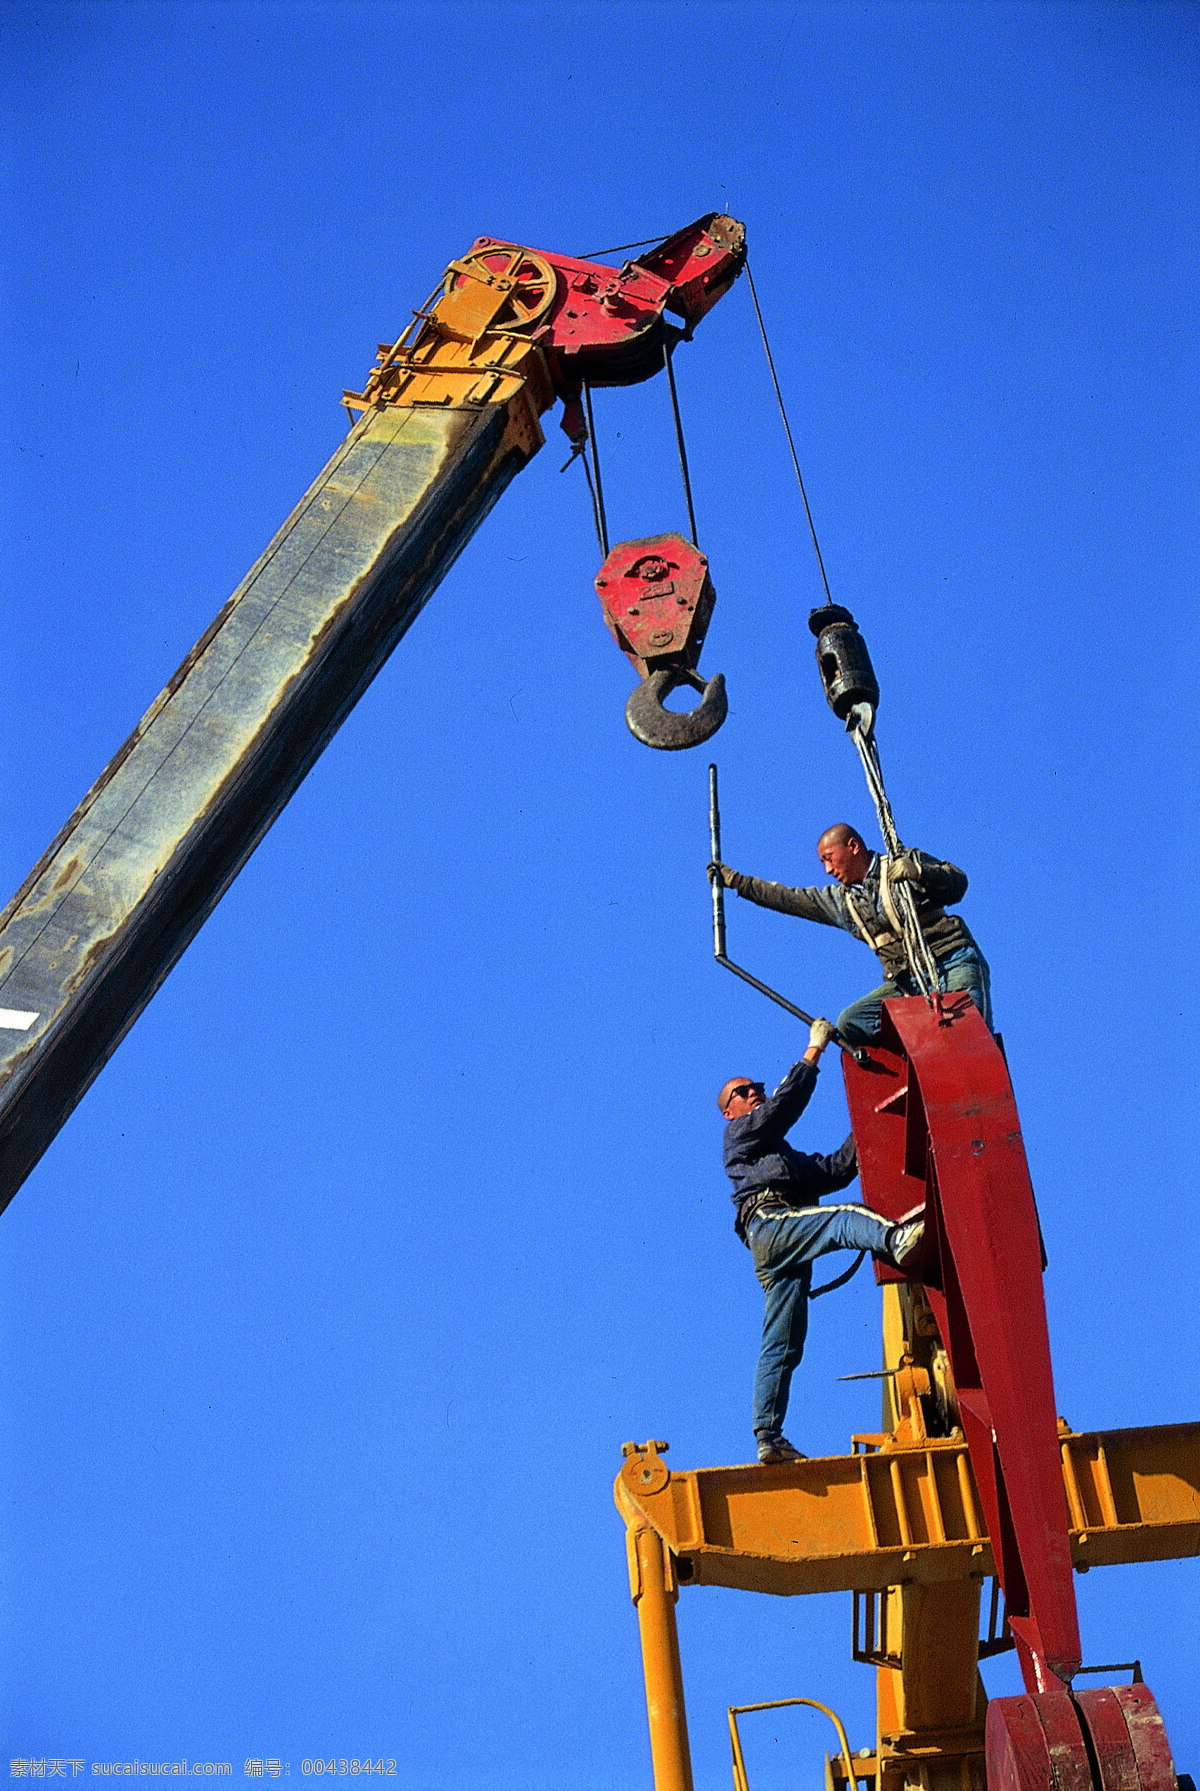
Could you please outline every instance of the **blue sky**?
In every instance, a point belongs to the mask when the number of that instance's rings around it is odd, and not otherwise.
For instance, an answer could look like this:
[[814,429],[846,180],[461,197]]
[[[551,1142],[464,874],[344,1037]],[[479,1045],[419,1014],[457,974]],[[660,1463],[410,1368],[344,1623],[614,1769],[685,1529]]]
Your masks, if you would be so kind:
[[[883,683],[879,740],[901,834],[969,871],[964,913],[988,954],[1051,1260],[1046,1280],[1059,1408],[1081,1430],[1197,1418],[1194,925],[1198,9],[1193,5],[121,4],[5,5],[7,100],[2,873],[13,889],[338,444],[341,396],[478,233],[575,254],[673,229],[714,207],[743,218],[834,595],[860,617]],[[600,622],[586,493],[547,418],[548,446],[513,485],[2,1220],[4,1648],[0,1756],[229,1758],[393,1755],[404,1786],[630,1788],[650,1783],[637,1638],[611,1484],[624,1438],[666,1437],[680,1466],[745,1461],[761,1295],[731,1225],[713,1094],[731,1072],[778,1078],[804,1045],[798,1027],[711,964],[704,752],[659,756],[632,741],[621,714],[632,677]],[[719,596],[703,662],[727,675],[732,713],[717,741],[728,860],[791,883],[820,878],[812,842],[831,818],[870,819],[858,764],[820,697],[805,618],[820,589],[743,280],[676,357],[700,531]],[[777,1600],[695,1589],[678,1608],[698,1787],[727,1784],[726,1704],[808,1694],[835,1704],[859,1747],[873,1737],[873,1675],[849,1662],[849,1599]],[[1184,1770],[1200,1767],[1196,1562],[1094,1572],[1076,1582],[1088,1660],[1142,1659]],[[835,1379],[877,1365],[879,1296],[865,1277],[818,1305],[787,1428],[810,1453],[835,1453],[877,1422],[876,1386]],[[613,539],[684,526],[663,382],[596,398]],[[730,951],[809,1008],[833,1012],[875,980],[855,941],[732,903]],[[751,1740],[755,1791],[816,1771],[827,1737],[797,1716]],[[797,1142],[827,1150],[844,1135],[844,1097],[831,1064]],[[1017,1689],[1009,1658],[986,1669],[992,1692]]]

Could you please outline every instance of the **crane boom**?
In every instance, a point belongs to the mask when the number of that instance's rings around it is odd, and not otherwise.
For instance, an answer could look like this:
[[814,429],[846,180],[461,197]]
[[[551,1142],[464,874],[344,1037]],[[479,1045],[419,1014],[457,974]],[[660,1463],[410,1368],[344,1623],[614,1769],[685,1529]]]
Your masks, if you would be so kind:
[[580,383],[622,385],[645,379],[662,367],[667,306],[691,328],[732,284],[744,262],[744,231],[735,221],[711,214],[619,270],[480,237],[396,343],[383,345],[366,389],[343,400],[358,417],[342,444],[0,915],[0,1210],[8,1203],[514,475],[544,443],[538,416],[562,397],[569,434],[581,431]]

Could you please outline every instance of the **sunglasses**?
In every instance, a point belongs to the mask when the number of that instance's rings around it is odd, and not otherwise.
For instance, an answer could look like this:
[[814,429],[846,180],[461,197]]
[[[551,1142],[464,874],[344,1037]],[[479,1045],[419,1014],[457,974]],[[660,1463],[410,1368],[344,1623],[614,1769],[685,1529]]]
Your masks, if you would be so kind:
[[730,1090],[727,1099],[727,1103],[734,1098],[747,1098],[751,1093],[756,1092],[761,1096],[765,1091],[765,1084],[758,1082],[744,1082],[736,1085]]

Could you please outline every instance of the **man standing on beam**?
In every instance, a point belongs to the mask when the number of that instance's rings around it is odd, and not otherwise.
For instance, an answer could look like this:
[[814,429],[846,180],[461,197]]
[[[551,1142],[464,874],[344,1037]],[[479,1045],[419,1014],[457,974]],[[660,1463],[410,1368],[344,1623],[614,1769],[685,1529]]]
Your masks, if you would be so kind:
[[709,867],[710,876],[758,905],[854,933],[877,952],[886,980],[877,988],[849,1005],[838,1018],[838,1032],[851,1044],[868,1044],[879,1038],[883,1000],[919,993],[909,971],[900,921],[890,884],[904,882],[911,887],[920,930],[935,960],[941,991],[967,991],[991,1029],[990,971],[985,958],[961,916],[945,913],[946,905],[958,904],[967,890],[967,876],[958,867],[910,849],[891,860],[869,850],[858,833],[845,822],[827,828],[817,843],[818,856],[836,886],[791,887],[742,874],[715,860]]

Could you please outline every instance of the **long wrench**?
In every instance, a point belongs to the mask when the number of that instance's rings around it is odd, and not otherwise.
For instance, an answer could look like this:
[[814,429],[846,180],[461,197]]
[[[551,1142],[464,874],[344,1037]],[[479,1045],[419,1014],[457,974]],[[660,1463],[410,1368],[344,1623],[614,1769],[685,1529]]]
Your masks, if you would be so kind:
[[[712,877],[714,955],[718,963],[803,1022],[811,1026],[816,1018],[798,1007],[747,971],[730,960],[726,951],[724,904],[724,886],[719,877]],[[717,765],[710,764],[709,773],[711,861],[721,863],[720,826]],[[866,1055],[862,1048],[854,1046],[835,1030],[832,1042],[861,1062]]]

